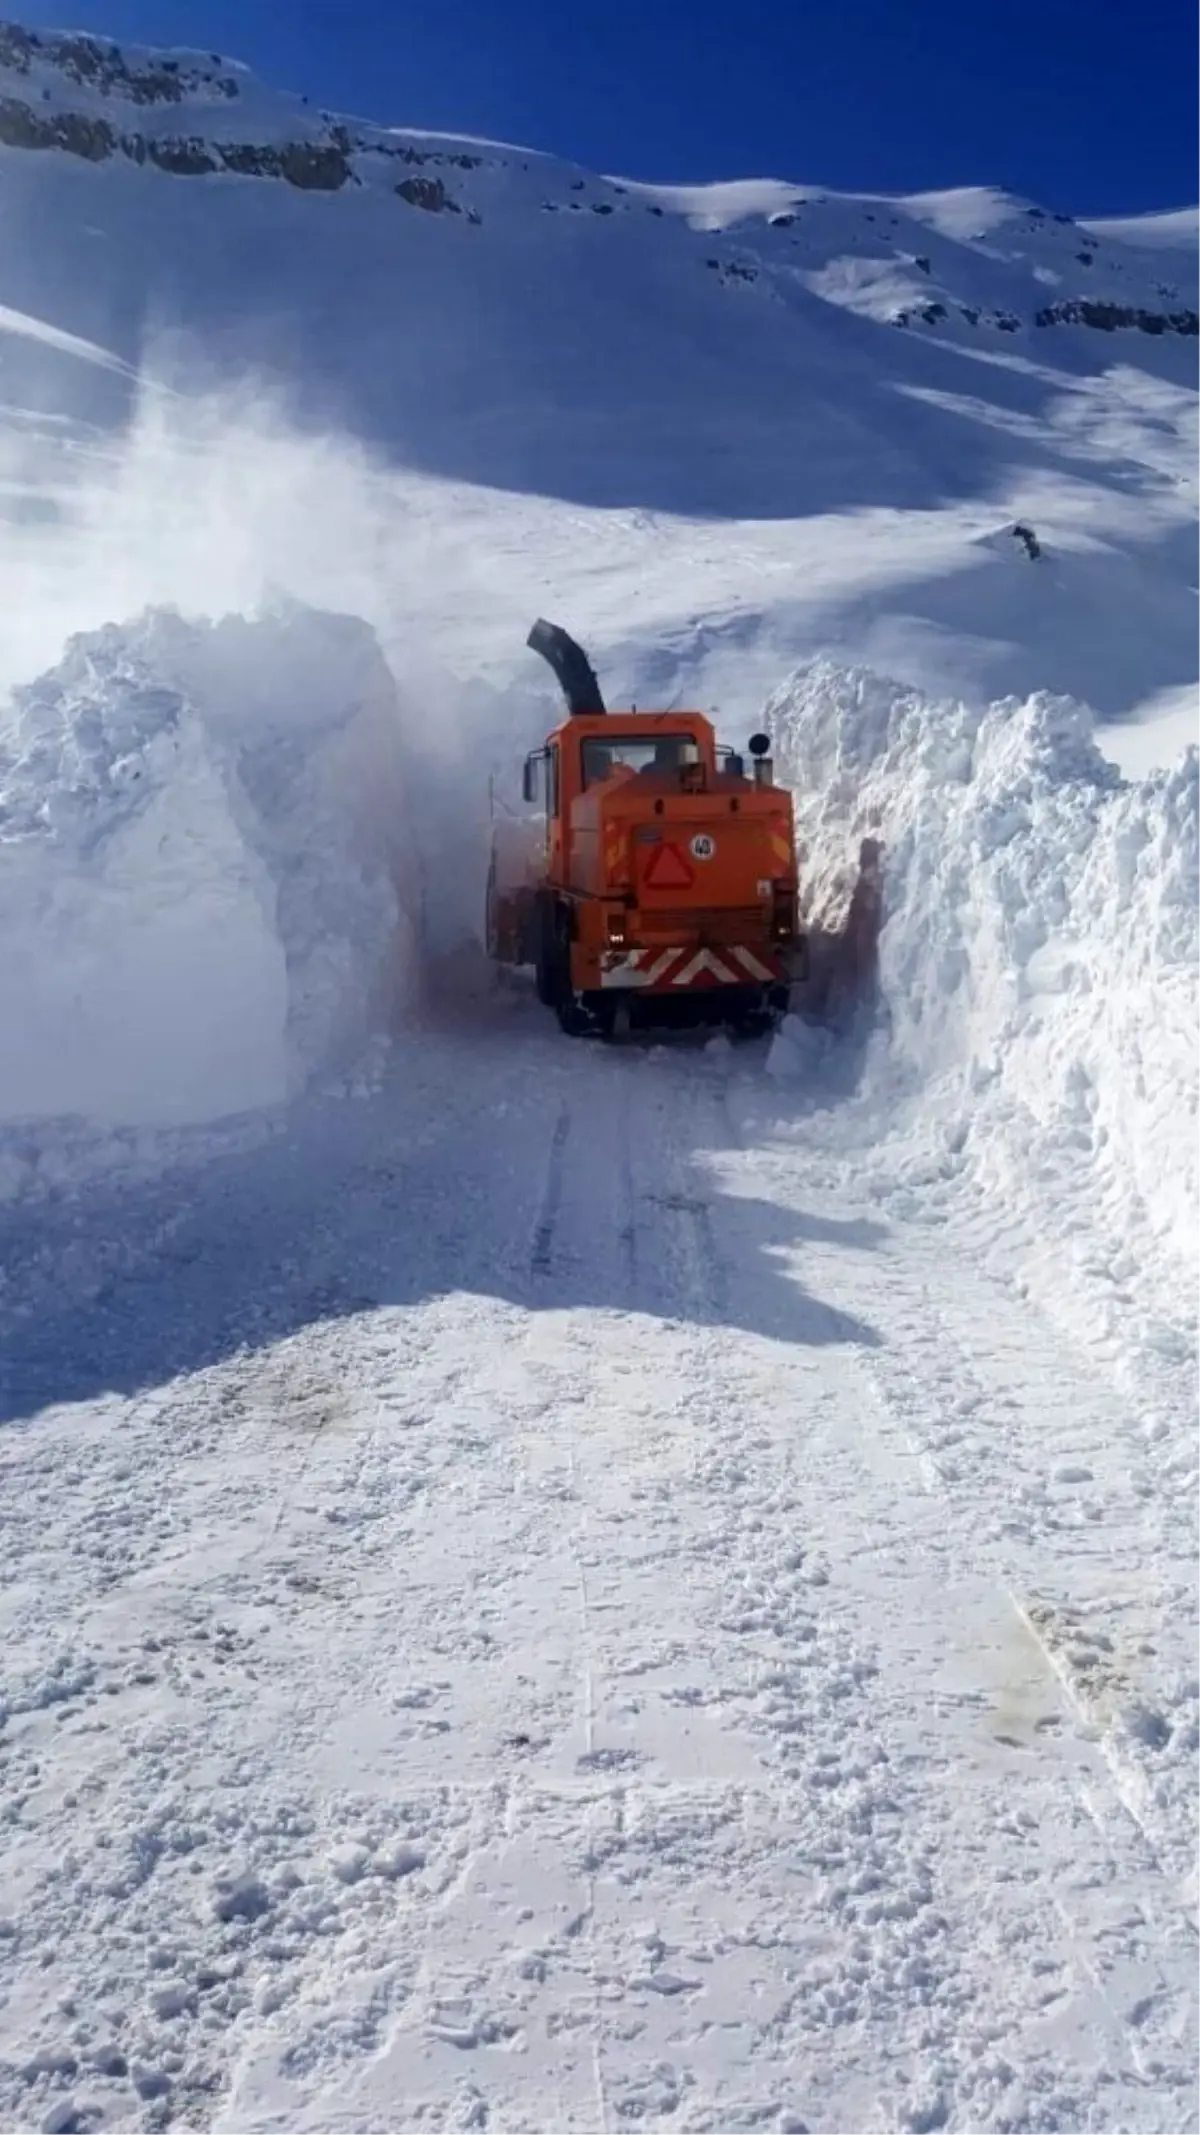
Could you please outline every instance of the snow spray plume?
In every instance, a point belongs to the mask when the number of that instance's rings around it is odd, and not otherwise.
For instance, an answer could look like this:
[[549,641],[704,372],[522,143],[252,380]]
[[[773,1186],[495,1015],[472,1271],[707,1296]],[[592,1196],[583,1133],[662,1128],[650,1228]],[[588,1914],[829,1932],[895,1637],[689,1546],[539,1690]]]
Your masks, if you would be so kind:
[[[46,483],[45,442],[11,445],[3,474],[21,505],[0,528],[0,559],[10,598],[0,683],[10,698],[0,717],[0,780],[20,818],[39,830],[18,883],[15,847],[5,856],[7,909],[23,909],[36,935],[50,880],[71,876],[81,911],[108,912],[95,971],[93,1060],[108,1046],[104,1091],[44,1076],[36,1036],[43,1029],[48,1059],[61,1050],[60,1003],[26,1001],[22,1042],[0,1081],[0,1115],[71,1109],[131,1121],[196,1118],[209,1094],[222,1111],[292,1093],[315,1073],[344,1069],[369,1020],[393,1020],[414,997],[414,961],[477,935],[482,913],[489,775],[528,743],[528,706],[479,680],[465,637],[455,673],[430,643],[429,609],[448,607],[420,520],[407,507],[399,480],[350,437],[302,425],[281,392],[253,380],[181,388],[178,361],[141,380],[126,429],[105,449],[57,456],[52,491]],[[218,883],[239,881],[244,1001],[261,1003],[263,1029],[199,1079],[181,1075],[175,1047],[155,1070],[153,983],[134,1002],[138,929],[150,911],[180,913],[179,930],[161,932],[161,956],[197,1009],[235,1050],[226,983],[202,942],[204,910],[220,932]],[[105,1001],[125,999],[124,1027],[142,1030],[139,1060],[127,1058]],[[471,613],[472,563],[461,559],[452,598]],[[106,992],[101,968],[123,963],[129,983]],[[179,855],[201,866],[189,892]],[[43,963],[54,945],[31,941],[32,963]],[[69,824],[59,804],[66,787],[76,795]],[[55,670],[32,692],[20,687],[46,668]]]

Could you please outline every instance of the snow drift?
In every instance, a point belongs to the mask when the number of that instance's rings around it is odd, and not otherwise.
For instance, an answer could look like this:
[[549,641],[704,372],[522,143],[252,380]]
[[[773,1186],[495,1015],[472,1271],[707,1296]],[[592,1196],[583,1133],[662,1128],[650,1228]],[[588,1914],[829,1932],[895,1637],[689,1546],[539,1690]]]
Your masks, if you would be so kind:
[[[767,707],[785,781],[794,785],[815,911],[829,918],[844,903],[859,836],[881,836],[885,848],[879,1018],[867,1045],[860,1096],[906,1136],[903,1174],[926,1181],[968,1170],[1000,1207],[1030,1219],[1043,1239],[1075,1247],[1076,1273],[1104,1280],[1110,1299],[1138,1303],[1160,1339],[1190,1317],[1196,1255],[1198,752],[1140,783],[1126,783],[1093,745],[1091,714],[1076,702],[1043,694],[982,709],[930,702],[873,673],[817,663],[791,678]],[[814,1034],[793,1018],[782,1033],[771,1062],[777,1073],[811,1072]]]
[[0,1028],[0,1117],[11,1122],[80,1113],[97,1122],[158,1126],[203,1122],[287,1099],[318,1075],[352,1069],[393,1015],[406,966],[399,718],[395,687],[372,632],[362,621],[291,606],[258,618],[196,624],[164,611],[72,639],[59,666],[15,695],[0,749],[0,989],[7,1011]]

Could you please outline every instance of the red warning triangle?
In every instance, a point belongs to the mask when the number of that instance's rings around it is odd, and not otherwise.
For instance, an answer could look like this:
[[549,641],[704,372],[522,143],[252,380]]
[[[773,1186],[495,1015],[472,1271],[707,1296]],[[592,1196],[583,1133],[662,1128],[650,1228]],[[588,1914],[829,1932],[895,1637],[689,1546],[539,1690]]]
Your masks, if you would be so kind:
[[642,876],[644,887],[665,888],[690,888],[694,880],[694,873],[676,846],[669,843],[661,843],[655,848]]

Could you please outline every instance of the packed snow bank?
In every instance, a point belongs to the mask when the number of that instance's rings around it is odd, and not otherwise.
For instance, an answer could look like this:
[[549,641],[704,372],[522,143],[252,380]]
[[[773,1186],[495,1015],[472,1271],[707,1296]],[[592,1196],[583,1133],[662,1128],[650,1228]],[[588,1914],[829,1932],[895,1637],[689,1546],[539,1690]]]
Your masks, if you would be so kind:
[[395,686],[371,630],[355,619],[290,606],[275,614],[196,624],[164,611],[72,639],[59,666],[13,696],[10,722],[0,726],[0,975],[0,1120],[25,1121],[72,1114],[112,1125],[171,1126],[205,1122],[286,1099],[321,1074],[351,1070],[389,1019],[406,962],[399,830],[403,800]]
[[[795,787],[812,895],[819,913],[844,902],[859,836],[878,835],[884,842],[884,914],[880,945],[881,1014],[866,1051],[860,1095],[905,1137],[907,1175],[927,1181],[968,1170],[992,1198],[994,1218],[1027,1216],[1042,1239],[1073,1244],[1076,1271],[1115,1302],[1133,1303],[1168,1347],[1191,1316],[1196,1255],[1197,1137],[1197,750],[1189,749],[1173,769],[1127,784],[1094,746],[1090,713],[1069,700],[1041,695],[980,710],[930,702],[876,675],[818,663],[789,680],[767,707],[784,777]],[[774,1049],[775,1072],[812,1074],[813,1034],[793,1018]],[[1070,1288],[1069,1254],[1056,1269]]]

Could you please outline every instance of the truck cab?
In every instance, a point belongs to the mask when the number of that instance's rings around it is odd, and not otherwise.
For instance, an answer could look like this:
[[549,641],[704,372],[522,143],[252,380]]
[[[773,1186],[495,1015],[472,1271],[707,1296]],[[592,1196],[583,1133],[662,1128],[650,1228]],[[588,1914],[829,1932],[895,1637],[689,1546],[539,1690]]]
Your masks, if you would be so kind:
[[[490,897],[489,944],[507,943],[507,959],[533,962],[540,996],[569,1029],[609,1029],[634,1022],[766,1024],[783,1009],[801,956],[792,798],[774,785],[766,736],[752,738],[750,772],[740,754],[717,743],[711,721],[698,711],[608,711],[583,652],[555,626],[538,623],[529,642],[551,660],[567,695],[568,716],[526,760],[522,791],[542,826],[533,863],[525,866],[523,912],[515,912],[516,885],[494,881]],[[499,904],[508,898],[507,924],[501,924]]]

